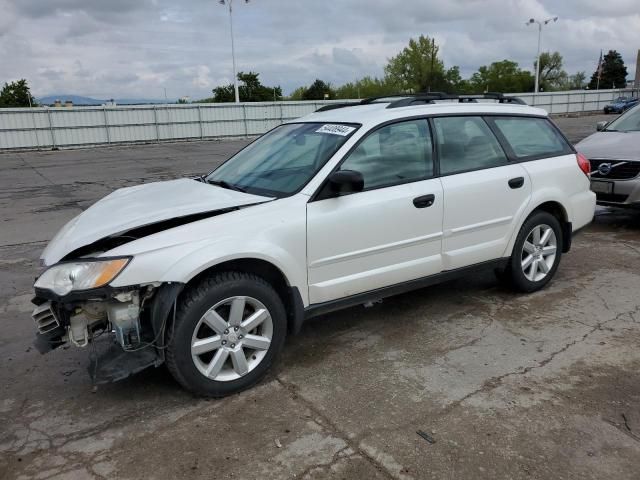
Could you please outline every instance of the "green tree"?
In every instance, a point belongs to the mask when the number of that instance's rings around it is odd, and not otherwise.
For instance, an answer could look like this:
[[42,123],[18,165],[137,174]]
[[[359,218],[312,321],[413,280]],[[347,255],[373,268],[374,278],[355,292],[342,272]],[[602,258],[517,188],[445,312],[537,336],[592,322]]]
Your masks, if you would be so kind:
[[[544,52],[540,54],[540,75],[539,80],[540,88],[545,91],[559,90],[567,80],[567,73],[562,69],[563,63],[563,58],[558,51],[552,53],[548,52]],[[537,65],[537,60],[534,64],[534,72]]]
[[567,75],[566,77],[559,87],[560,90],[580,90],[584,89],[587,84],[586,79],[586,74],[584,71],[580,71],[572,75]]
[[533,76],[530,72],[520,69],[517,63],[509,60],[504,60],[499,62],[495,62],[488,66],[482,66],[473,75],[469,81],[470,86],[475,92],[492,91],[507,93],[514,93],[525,92],[533,90],[535,81]]
[[614,88],[622,88],[626,86],[627,69],[620,53],[615,50],[610,50],[604,57],[602,63],[602,72],[598,83],[598,68],[593,74],[589,83],[589,88],[592,89],[601,88],[605,89]]
[[443,62],[438,56],[440,50],[434,39],[427,36],[421,35],[417,40],[411,38],[409,44],[397,55],[391,58],[385,68],[386,82],[396,87],[392,90],[399,92],[410,92],[443,91],[451,93],[458,91],[466,86],[460,76],[459,68],[455,66],[446,70]]
[[468,81],[463,79],[460,74],[459,66],[454,66],[444,71],[444,80],[446,84],[445,90],[451,93],[469,93],[471,87],[470,86]]
[[310,87],[306,88],[302,95],[302,100],[321,100],[326,98],[331,99],[335,98],[335,93],[332,88],[330,84],[323,81],[317,78],[314,83]]
[[0,93],[0,108],[10,108],[35,106],[36,105],[34,97],[32,96],[27,82],[24,78],[17,81],[9,83],[5,83]]
[[584,89],[587,84],[586,79],[586,72],[580,71],[573,75],[569,76],[568,89]]
[[[262,85],[259,79],[259,74],[254,72],[240,72],[236,75],[240,83],[239,90],[240,101],[247,102],[273,101],[282,99],[282,92],[281,87],[270,87]],[[213,89],[213,102],[231,102],[235,101],[235,96],[234,85],[230,84]]]
[[299,101],[303,99],[304,92],[305,92],[307,88],[306,86],[302,86],[297,88],[289,95],[288,99],[290,100]]
[[385,78],[380,78],[367,76],[354,82],[350,82],[335,89],[335,95],[337,99],[352,99],[374,97],[382,96],[397,93],[396,87]]

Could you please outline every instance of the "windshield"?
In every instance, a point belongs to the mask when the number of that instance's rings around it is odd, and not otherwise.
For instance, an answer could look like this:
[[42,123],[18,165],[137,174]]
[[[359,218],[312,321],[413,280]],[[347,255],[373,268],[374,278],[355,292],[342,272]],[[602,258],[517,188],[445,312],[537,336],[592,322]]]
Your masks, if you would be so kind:
[[640,131],[640,106],[636,106],[625,113],[609,124],[605,129],[605,131],[618,131],[623,132]]
[[211,173],[205,180],[210,183],[258,195],[281,197],[290,195],[301,189],[359,127],[353,125],[313,123],[298,123],[281,125],[253,142]]

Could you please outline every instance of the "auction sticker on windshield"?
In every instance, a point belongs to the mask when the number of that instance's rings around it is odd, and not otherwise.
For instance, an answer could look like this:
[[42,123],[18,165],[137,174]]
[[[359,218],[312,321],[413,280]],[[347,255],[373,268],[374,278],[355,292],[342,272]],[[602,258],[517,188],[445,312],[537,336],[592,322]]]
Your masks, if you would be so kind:
[[357,128],[344,125],[336,124],[325,124],[315,132],[318,133],[323,133],[336,135],[343,136],[347,136]]

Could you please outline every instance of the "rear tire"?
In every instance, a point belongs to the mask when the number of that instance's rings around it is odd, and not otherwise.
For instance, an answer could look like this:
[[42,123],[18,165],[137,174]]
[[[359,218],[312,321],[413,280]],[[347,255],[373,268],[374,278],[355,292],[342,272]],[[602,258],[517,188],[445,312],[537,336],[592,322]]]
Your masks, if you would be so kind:
[[536,211],[525,221],[518,234],[509,263],[504,273],[504,277],[508,278],[513,288],[519,291],[529,293],[542,289],[546,284],[550,282],[557,270],[561,259],[563,242],[561,225],[556,217],[545,211]]
[[173,377],[186,389],[197,395],[211,397],[223,397],[252,387],[262,379],[283,347],[287,331],[286,312],[280,297],[271,285],[263,279],[251,274],[236,272],[221,272],[205,278],[182,294],[177,307],[175,321],[170,330],[167,342],[166,364]]

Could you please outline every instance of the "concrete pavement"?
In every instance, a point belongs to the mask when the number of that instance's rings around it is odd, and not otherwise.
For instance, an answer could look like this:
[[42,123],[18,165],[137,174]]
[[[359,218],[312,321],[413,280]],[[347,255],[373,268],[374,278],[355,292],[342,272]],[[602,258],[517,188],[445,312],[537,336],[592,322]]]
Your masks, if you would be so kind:
[[[26,152],[0,155],[0,456],[0,479],[144,478],[269,479],[293,478],[396,479],[449,478],[636,479],[640,466],[640,215],[600,209],[593,225],[579,235],[549,288],[531,295],[514,294],[497,283],[490,272],[392,298],[370,309],[358,307],[311,320],[299,336],[289,338],[283,355],[269,376],[255,389],[221,400],[200,400],[182,391],[163,368],[147,371],[125,381],[93,390],[86,371],[87,351],[69,348],[41,356],[31,345],[35,329],[29,315],[32,283],[42,248],[59,227],[98,198],[121,186],[207,172],[247,141],[180,143],[53,152]],[[556,120],[573,142],[593,131],[600,116]],[[436,443],[429,443],[415,432],[426,431]]]

